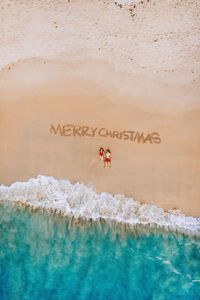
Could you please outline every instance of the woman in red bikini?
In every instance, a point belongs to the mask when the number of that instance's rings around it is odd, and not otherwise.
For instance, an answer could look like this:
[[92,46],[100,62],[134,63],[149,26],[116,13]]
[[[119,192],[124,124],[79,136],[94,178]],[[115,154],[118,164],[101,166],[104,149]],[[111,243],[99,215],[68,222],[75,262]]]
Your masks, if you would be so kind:
[[103,148],[100,148],[98,155],[99,155],[99,159],[102,161],[104,158],[104,153],[105,153]]
[[104,168],[109,165],[110,169],[111,167],[111,153],[109,149],[107,149],[106,152],[104,162]]

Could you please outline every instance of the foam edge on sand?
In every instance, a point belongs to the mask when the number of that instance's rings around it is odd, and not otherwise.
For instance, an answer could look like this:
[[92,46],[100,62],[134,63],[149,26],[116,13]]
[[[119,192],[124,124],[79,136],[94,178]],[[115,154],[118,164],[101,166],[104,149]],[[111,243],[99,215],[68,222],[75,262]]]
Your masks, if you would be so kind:
[[32,178],[25,182],[17,182],[9,186],[0,185],[0,203],[11,203],[18,206],[26,207],[32,210],[43,209],[48,212],[55,212],[60,215],[68,217],[96,220],[101,219],[113,221],[132,227],[140,225],[155,226],[167,230],[174,231],[190,235],[200,236],[200,218],[186,216],[178,210],[170,210],[166,212],[161,208],[155,205],[143,204],[135,200],[131,197],[126,197],[120,194],[113,195],[105,192],[101,193],[95,192],[94,188],[80,183],[72,183],[68,180],[61,179],[59,180],[46,176],[38,175],[37,178]]

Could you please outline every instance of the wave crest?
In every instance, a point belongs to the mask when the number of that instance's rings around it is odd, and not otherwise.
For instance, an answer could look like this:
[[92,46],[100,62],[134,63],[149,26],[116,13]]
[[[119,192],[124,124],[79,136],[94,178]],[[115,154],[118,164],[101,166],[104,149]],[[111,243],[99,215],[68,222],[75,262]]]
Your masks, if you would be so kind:
[[188,234],[200,235],[200,218],[189,217],[184,215],[179,211],[172,211],[166,212],[161,208],[154,205],[142,204],[130,197],[119,194],[113,196],[109,193],[96,193],[94,189],[81,183],[72,184],[69,180],[58,180],[51,177],[43,176],[39,175],[37,178],[33,178],[26,182],[17,182],[9,186],[0,185],[0,202],[10,202],[18,205],[22,205],[34,209],[39,208],[43,208],[49,211],[56,211],[65,216],[72,216],[76,218],[92,219],[95,220],[102,218],[106,220],[111,220],[131,226],[140,225],[154,225],[168,229],[177,231]]

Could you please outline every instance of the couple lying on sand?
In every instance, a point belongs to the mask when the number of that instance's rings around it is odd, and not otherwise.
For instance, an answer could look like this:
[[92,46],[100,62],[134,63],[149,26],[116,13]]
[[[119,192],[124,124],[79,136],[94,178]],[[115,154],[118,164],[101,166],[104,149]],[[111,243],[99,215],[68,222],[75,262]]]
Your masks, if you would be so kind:
[[107,166],[111,167],[111,153],[109,149],[108,148],[105,152],[104,149],[101,147],[99,151],[99,159],[102,161],[104,161],[104,168]]

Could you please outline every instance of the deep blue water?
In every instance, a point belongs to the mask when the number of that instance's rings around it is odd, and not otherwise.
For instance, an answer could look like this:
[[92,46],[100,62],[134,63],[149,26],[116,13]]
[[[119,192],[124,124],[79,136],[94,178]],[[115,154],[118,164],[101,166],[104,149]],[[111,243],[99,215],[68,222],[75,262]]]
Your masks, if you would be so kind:
[[161,299],[166,300],[187,299],[200,300],[200,239],[170,233],[158,232],[145,233],[145,229],[132,233],[119,226],[92,222],[80,223],[62,218],[37,212],[33,213],[29,211],[0,204],[0,300],[34,300],[93,299],[126,300],[130,299],[139,300]]

